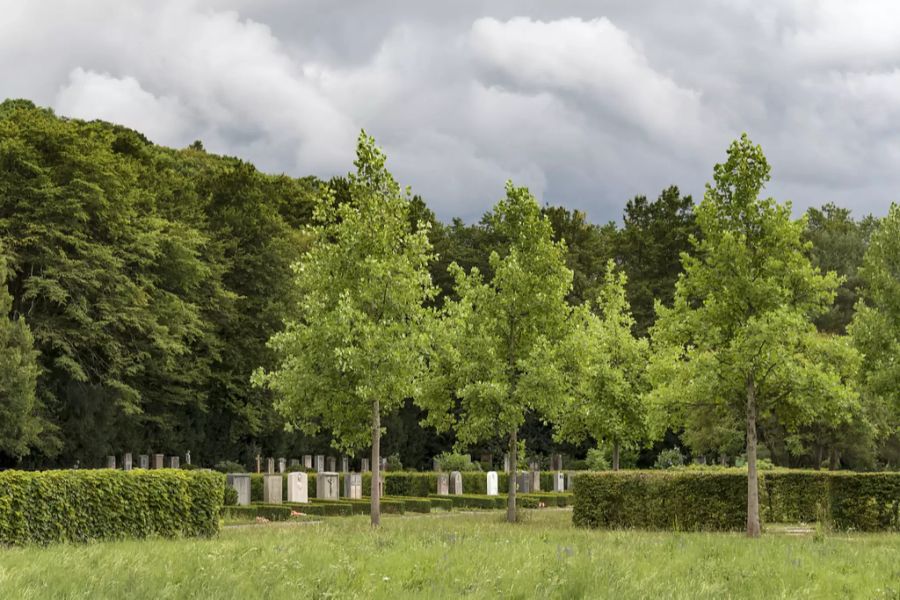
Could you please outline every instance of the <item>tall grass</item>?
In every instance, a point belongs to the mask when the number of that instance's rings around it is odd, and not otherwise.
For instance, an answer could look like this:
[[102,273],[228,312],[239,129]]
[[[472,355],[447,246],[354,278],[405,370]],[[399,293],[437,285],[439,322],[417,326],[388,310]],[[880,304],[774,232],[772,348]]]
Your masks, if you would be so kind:
[[772,533],[754,541],[737,534],[716,534],[584,531],[570,526],[571,514],[563,511],[526,511],[524,522],[508,526],[500,513],[386,517],[381,531],[372,531],[366,517],[336,518],[319,523],[276,524],[226,529],[216,540],[162,540],[104,543],[81,546],[61,545],[44,548],[0,549],[0,599],[94,598],[454,598],[850,598],[897,598],[900,594],[900,535],[826,535],[818,540]]

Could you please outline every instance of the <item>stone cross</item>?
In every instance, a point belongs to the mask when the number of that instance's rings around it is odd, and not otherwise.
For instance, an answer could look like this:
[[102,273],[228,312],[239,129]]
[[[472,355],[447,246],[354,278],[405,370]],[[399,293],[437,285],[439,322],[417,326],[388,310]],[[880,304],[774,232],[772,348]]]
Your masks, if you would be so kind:
[[133,466],[133,461],[131,453],[125,453],[123,459],[123,466],[124,470],[128,471],[132,470]]
[[344,476],[344,497],[351,499],[362,499],[362,475],[359,473],[346,473]]
[[116,458],[114,455],[111,455],[107,456],[107,464],[106,468],[111,469],[116,469]]
[[236,490],[237,494],[237,505],[249,505],[251,502],[251,478],[249,474],[231,473],[226,475],[226,484]]
[[487,495],[495,496],[498,495],[498,473],[495,471],[489,471],[486,475],[486,491]]
[[139,457],[139,468],[144,469],[149,469],[150,465],[150,456],[142,453]]
[[164,454],[153,454],[153,469],[162,469],[164,466]]
[[449,495],[449,474],[441,472],[437,474],[437,495]]
[[449,490],[450,494],[455,495],[459,495],[463,494],[463,482],[461,473],[458,471],[454,471],[450,473],[449,484]]
[[316,478],[316,497],[319,499],[328,499],[335,500],[339,498],[339,485],[338,474],[335,472],[319,472]]
[[282,474],[286,472],[287,468],[286,458],[279,458],[278,461],[278,472]]
[[324,455],[315,455],[315,469],[317,473],[325,472],[325,459]]
[[295,471],[288,474],[287,481],[288,486],[287,493],[287,499],[289,503],[308,503],[308,477],[307,473],[300,471]]
[[312,455],[303,455],[302,459],[303,463],[303,467],[306,469],[312,470],[313,466],[313,459]]
[[268,473],[264,475],[263,488],[264,502],[268,504],[281,504],[283,501],[283,479],[281,475],[272,473]]

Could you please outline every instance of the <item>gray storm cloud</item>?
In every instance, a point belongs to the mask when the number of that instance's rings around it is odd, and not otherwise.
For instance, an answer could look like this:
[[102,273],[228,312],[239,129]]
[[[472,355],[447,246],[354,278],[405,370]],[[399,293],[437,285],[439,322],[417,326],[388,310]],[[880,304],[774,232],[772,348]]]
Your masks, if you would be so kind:
[[617,219],[626,200],[636,194],[653,195],[672,182],[698,196],[730,140],[745,130],[762,145],[774,167],[769,193],[800,208],[832,201],[862,213],[884,213],[900,188],[900,4],[879,1],[671,2],[460,2],[449,5],[415,2],[160,1],[106,2],[4,2],[0,31],[0,96],[29,98],[66,116],[106,119],[134,127],[162,145],[184,146],[200,138],[210,151],[242,156],[268,171],[325,177],[350,170],[356,132],[365,127],[385,148],[397,177],[423,195],[442,218],[475,219],[498,199],[507,178],[529,186],[544,201],[585,210],[595,222]]

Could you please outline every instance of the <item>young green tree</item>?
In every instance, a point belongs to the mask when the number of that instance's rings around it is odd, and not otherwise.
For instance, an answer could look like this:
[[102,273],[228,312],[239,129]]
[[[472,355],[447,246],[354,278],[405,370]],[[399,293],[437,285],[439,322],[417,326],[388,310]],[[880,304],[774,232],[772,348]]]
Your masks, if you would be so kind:
[[[876,425],[877,436],[887,445],[882,448],[900,448],[900,205],[892,204],[888,213],[872,236],[859,273],[864,283],[862,300],[857,303],[857,310],[849,330],[854,344],[865,357],[860,375],[861,383],[872,420]],[[884,458],[884,460],[898,459],[897,455]]]
[[[549,398],[543,394],[540,374],[548,372],[549,366],[541,360],[550,346],[563,339],[570,309],[565,300],[572,286],[572,273],[565,265],[565,247],[563,242],[554,242],[551,224],[527,189],[507,183],[507,197],[498,203],[488,219],[490,227],[510,243],[506,253],[491,252],[489,263],[494,276],[488,281],[474,268],[467,274],[456,264],[451,265],[457,298],[446,302],[442,319],[435,334],[436,348],[431,358],[431,376],[422,402],[429,411],[427,421],[442,431],[455,425],[458,444],[466,445],[503,436],[507,438],[511,466],[518,463],[518,433],[528,411],[546,413]],[[516,521],[516,480],[510,476],[507,520]]]
[[619,470],[620,447],[637,443],[645,439],[647,433],[646,412],[643,398],[648,345],[646,338],[636,338],[632,332],[634,322],[626,297],[626,274],[616,271],[613,261],[609,261],[604,279],[594,306],[582,305],[572,312],[574,324],[565,340],[556,347],[558,358],[552,364],[569,366],[562,377],[568,380],[568,392],[563,396],[569,401],[556,403],[554,420],[559,438],[579,444],[587,437],[612,446],[612,469]]
[[36,444],[43,429],[42,419],[38,415],[38,401],[36,395],[36,387],[39,370],[34,342],[31,332],[23,318],[12,316],[12,299],[7,288],[7,265],[0,245],[0,453],[16,459],[28,454],[31,446]]
[[324,188],[315,210],[316,225],[311,229],[312,247],[295,267],[299,301],[283,332],[274,335],[269,343],[278,356],[278,365],[269,372],[257,371],[253,381],[276,392],[276,407],[290,426],[314,435],[320,428],[331,432],[335,447],[351,453],[371,444],[373,479],[371,491],[371,525],[380,524],[380,456],[381,416],[396,410],[406,398],[415,397],[422,370],[428,312],[423,306],[435,293],[427,267],[432,255],[425,228],[411,232],[408,221],[409,199],[385,167],[385,157],[372,138],[362,132],[357,145],[356,173],[348,176],[349,201],[338,203],[330,189]]
[[[856,354],[847,346],[817,332],[812,320],[830,307],[839,279],[832,273],[822,276],[810,263],[802,237],[805,222],[791,221],[790,206],[758,197],[769,177],[769,166],[761,150],[744,135],[730,146],[726,162],[715,167],[713,183],[707,185],[704,199],[696,211],[703,240],[694,244],[694,253],[682,257],[684,272],[677,281],[673,307],[657,304],[658,320],[651,333],[655,349],[650,371],[654,388],[651,398],[677,416],[684,405],[723,405],[736,415],[742,415],[745,426],[748,473],[747,534],[755,538],[760,532],[757,468],[757,420],[774,415],[788,427],[826,416],[835,421],[845,420],[858,401],[845,373],[834,368],[835,363],[856,364]],[[831,356],[833,360],[821,361],[823,355]]]

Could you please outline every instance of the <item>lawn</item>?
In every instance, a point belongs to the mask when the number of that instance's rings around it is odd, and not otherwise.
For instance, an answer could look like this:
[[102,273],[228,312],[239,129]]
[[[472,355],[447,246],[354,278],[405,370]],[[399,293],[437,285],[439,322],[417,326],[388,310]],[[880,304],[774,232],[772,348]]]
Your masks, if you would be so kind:
[[900,535],[836,534],[795,536],[780,531],[752,541],[737,534],[590,531],[573,528],[569,510],[524,511],[523,523],[506,525],[500,510],[473,514],[448,513],[401,517],[385,516],[381,531],[371,531],[366,517],[333,518],[322,521],[228,527],[214,540],[135,541],[0,550],[0,598],[218,598],[476,598],[849,598],[900,598]]

